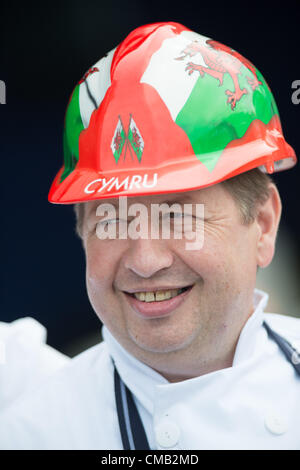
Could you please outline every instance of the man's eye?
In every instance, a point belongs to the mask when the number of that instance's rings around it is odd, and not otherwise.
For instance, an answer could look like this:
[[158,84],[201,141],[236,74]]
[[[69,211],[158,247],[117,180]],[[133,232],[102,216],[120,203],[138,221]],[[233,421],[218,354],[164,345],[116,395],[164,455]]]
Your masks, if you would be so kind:
[[171,212],[167,214],[167,217],[171,219],[184,220],[190,221],[190,220],[194,219],[194,216],[192,214],[181,212],[175,213],[177,212]]
[[180,212],[179,213],[171,212],[166,214],[167,217],[175,219],[176,218],[183,218],[184,216],[184,214]]
[[127,221],[122,219],[117,218],[113,218],[111,219],[103,219],[97,223],[103,226],[104,225],[110,225],[123,223],[127,223]]

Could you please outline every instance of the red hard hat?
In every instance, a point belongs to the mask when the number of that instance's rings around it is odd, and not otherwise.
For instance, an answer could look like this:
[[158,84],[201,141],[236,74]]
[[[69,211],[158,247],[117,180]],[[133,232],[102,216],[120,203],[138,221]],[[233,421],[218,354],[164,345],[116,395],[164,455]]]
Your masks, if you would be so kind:
[[115,49],[110,52],[86,72],[73,91],[65,116],[64,143],[64,165],[56,176],[49,193],[49,201],[56,203],[75,203],[110,197],[166,193],[199,189],[219,182],[253,168],[258,167],[270,173],[290,168],[296,164],[295,153],[291,146],[285,141],[275,100],[264,78],[254,65],[231,48],[194,32],[180,24],[171,22],[147,25],[136,29]]

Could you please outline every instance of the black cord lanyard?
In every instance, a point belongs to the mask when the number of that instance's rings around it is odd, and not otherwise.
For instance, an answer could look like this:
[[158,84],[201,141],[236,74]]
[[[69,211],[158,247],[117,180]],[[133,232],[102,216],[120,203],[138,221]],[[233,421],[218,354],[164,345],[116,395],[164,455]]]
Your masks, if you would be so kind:
[[115,395],[120,431],[124,450],[150,450],[150,449],[146,435],[140,416],[137,409],[131,392],[130,391],[121,379],[115,366],[114,367],[114,377]]
[[[114,379],[115,395],[120,431],[124,450],[151,450],[147,438],[140,416],[137,409],[131,392],[123,382],[120,377],[114,364]],[[285,339],[278,334],[274,332],[266,322],[262,322],[270,338],[275,341],[284,354],[287,359],[295,369],[298,375],[300,375],[300,355],[294,347]]]
[[286,358],[291,364],[294,368],[297,374],[300,375],[300,353],[285,339],[273,330],[270,327],[266,322],[263,322],[263,326],[264,326],[268,334],[269,338],[270,338],[275,341],[284,354]]

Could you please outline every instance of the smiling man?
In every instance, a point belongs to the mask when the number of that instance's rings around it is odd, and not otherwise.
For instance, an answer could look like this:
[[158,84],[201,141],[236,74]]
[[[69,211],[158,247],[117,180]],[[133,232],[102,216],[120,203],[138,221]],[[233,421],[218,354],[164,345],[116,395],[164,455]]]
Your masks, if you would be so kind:
[[158,23],[135,29],[121,44],[89,69],[73,91],[66,113],[64,141],[65,160],[51,187],[49,198],[52,203],[75,204],[77,228],[86,255],[86,282],[89,299],[103,326],[103,342],[80,354],[31,396],[26,396],[1,416],[0,445],[6,449],[142,449],[165,450],[196,449],[300,449],[299,419],[300,357],[295,347],[300,338],[299,320],[281,315],[264,314],[269,295],[255,288],[257,269],[267,267],[273,259],[282,203],[278,191],[268,174],[290,168],[296,163],[295,153],[284,139],[275,101],[261,73],[247,60],[231,48],[193,32],[178,23]]
[[[251,224],[244,224],[236,202],[222,183],[208,188],[189,192],[190,200],[194,206],[200,203],[204,205],[204,245],[202,250],[185,250],[186,238],[175,239],[175,222],[171,218],[172,230],[170,240],[145,238],[141,236],[138,240],[125,239],[99,240],[96,229],[99,218],[95,214],[99,201],[85,203],[91,215],[84,217],[82,235],[87,265],[87,286],[89,297],[95,311],[112,334],[125,349],[162,374],[171,382],[178,381],[231,366],[237,339],[243,326],[253,310],[253,296],[257,265],[266,266],[272,258],[280,210],[280,200],[276,188],[271,184],[269,200],[260,208],[260,218]],[[149,210],[153,204],[162,204],[166,198],[164,194],[129,198],[128,204],[144,203]],[[184,194],[172,194],[167,197],[171,208],[173,200],[184,200]],[[126,222],[117,218],[115,223],[122,227]]]

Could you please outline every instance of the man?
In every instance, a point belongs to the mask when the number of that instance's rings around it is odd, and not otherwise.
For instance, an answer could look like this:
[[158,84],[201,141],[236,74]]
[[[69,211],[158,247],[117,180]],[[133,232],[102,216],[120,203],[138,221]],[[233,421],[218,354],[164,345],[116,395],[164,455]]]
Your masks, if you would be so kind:
[[82,239],[86,257],[86,280],[89,299],[102,322],[104,341],[81,354],[30,397],[25,398],[1,416],[0,438],[2,448],[31,449],[300,449],[299,368],[300,359],[295,346],[300,339],[300,320],[279,315],[263,314],[269,295],[255,288],[257,268],[267,267],[272,260],[281,212],[281,202],[277,188],[266,173],[291,168],[296,162],[295,152],[284,140],[275,101],[261,73],[236,51],[193,32],[178,23],[159,23],[138,28],[86,73],[73,91],[66,114],[64,139],[65,161],[50,190],[49,201],[56,203],[75,203],[77,230]]
[[41,324],[31,317],[24,317],[10,323],[0,322],[0,411],[11,405],[16,400],[26,392],[29,393],[50,375],[68,363],[70,359],[46,344],[46,330]]

